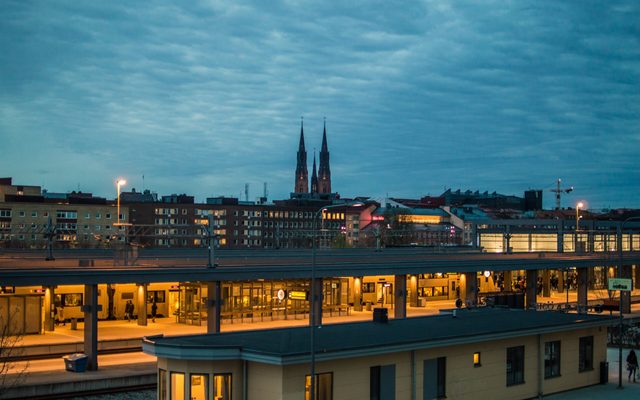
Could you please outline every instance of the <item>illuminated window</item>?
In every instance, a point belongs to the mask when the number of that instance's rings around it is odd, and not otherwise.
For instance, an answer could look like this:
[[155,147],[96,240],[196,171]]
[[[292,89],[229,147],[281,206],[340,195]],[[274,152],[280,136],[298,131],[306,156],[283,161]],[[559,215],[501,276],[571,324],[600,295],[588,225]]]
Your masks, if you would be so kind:
[[475,352],[473,355],[473,359],[474,367],[480,367],[481,365],[481,353],[479,352]]
[[207,388],[208,374],[190,374],[190,400],[208,400],[208,386]]
[[232,374],[216,374],[213,378],[213,400],[231,400],[231,394]]
[[185,390],[184,373],[171,372],[170,377],[171,377],[170,386],[170,400],[185,400]]
[[[315,374],[315,394],[314,398],[318,400],[333,400],[332,391],[332,387],[333,373],[323,373],[321,374]],[[305,400],[310,400],[311,386],[311,380],[309,374],[305,378]]]

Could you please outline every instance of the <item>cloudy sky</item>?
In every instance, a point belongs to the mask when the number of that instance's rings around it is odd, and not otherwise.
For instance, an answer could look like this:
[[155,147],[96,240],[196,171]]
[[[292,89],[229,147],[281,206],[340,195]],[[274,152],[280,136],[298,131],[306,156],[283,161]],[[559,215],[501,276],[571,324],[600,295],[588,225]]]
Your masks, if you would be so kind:
[[447,187],[522,195],[527,188],[545,189],[545,207],[553,206],[552,188],[559,177],[576,191],[562,199],[565,207],[584,199],[591,208],[640,206],[640,1],[625,1],[350,1],[346,2],[262,1],[195,1],[176,6],[175,1],[60,1],[2,0],[0,12],[0,176],[13,176],[16,183],[40,185],[55,193],[79,189],[113,197],[115,177],[124,176],[137,189],[144,187],[162,194],[191,193],[199,200],[216,195],[240,195],[249,182],[251,200],[262,193],[263,182],[268,182],[269,198],[286,198],[293,188],[300,119],[304,115],[309,164],[321,141],[323,117],[326,117],[334,189],[344,197],[359,195],[409,197],[440,194]]

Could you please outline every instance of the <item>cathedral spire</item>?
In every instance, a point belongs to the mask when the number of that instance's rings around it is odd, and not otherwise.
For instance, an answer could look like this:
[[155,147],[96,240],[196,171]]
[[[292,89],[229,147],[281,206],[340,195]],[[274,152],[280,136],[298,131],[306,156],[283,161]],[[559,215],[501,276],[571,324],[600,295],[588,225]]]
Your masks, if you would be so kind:
[[314,148],[313,168],[312,168],[311,189],[311,193],[318,193],[318,179],[316,171],[316,161],[315,150]]
[[304,138],[303,121],[303,117],[301,117],[301,125],[299,147],[297,154],[297,164],[295,176],[295,186],[294,193],[308,193],[308,178],[307,159],[307,155],[305,147]]
[[318,193],[331,193],[331,186],[330,157],[327,144],[326,125],[326,117],[324,123],[322,145],[319,157],[318,185]]

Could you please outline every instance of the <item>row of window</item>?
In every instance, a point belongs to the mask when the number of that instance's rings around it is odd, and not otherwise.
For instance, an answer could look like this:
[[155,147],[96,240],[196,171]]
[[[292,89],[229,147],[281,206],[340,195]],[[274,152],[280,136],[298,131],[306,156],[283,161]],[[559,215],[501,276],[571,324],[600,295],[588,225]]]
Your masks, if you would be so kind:
[[232,378],[232,374],[213,374],[211,383],[209,380],[209,374],[205,373],[190,373],[188,377],[189,379],[189,384],[185,386],[185,373],[172,371],[168,374],[170,379],[167,383],[167,371],[159,368],[158,375],[158,400],[178,399],[207,400],[211,398],[209,394],[210,388],[214,399],[219,400],[231,400]]
[[[58,210],[56,213],[56,218],[63,219],[77,219],[77,212],[73,211]],[[87,219],[91,219],[93,215],[95,219],[102,219],[102,213],[98,212],[94,214],[86,211],[84,218]],[[0,212],[0,217],[12,217],[12,210],[8,209],[2,209]],[[27,211],[20,210],[16,212],[18,217],[26,217]],[[31,217],[38,217],[38,211],[33,211],[29,212]],[[111,219],[113,214],[109,213],[105,213],[104,216],[105,219]],[[49,217],[49,211],[42,211],[42,217]],[[120,214],[120,219],[123,220],[125,219],[123,214]]]
[[[525,346],[512,347],[507,349],[507,386],[515,385],[524,383],[524,374]],[[561,341],[545,342],[544,357],[544,378],[547,379],[557,377],[561,375]],[[593,336],[589,336],[579,338],[579,361],[578,370],[581,372],[593,370]]]

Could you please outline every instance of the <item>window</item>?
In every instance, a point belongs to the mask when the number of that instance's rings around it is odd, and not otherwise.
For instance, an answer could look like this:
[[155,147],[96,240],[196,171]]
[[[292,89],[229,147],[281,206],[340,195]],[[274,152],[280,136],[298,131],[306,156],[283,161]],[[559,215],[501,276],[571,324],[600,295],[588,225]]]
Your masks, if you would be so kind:
[[[332,400],[332,389],[333,373],[324,373],[320,374],[315,374],[315,393],[314,400]],[[305,400],[310,400],[311,382],[310,375],[307,375],[305,381]]]
[[545,342],[545,357],[544,362],[545,374],[545,378],[551,378],[560,376],[560,341],[554,341],[550,342]]
[[36,217],[38,216],[38,212],[36,211],[32,211],[31,213],[31,217]]
[[83,305],[83,293],[71,293],[69,294],[56,294],[55,297],[54,302],[56,306],[71,307],[78,307]]
[[374,366],[370,368],[370,400],[391,400],[395,399],[395,365],[387,365],[385,366]]
[[95,215],[95,219],[99,219],[101,218],[101,214],[100,213],[96,213]]
[[373,282],[369,282],[371,283],[362,283],[362,293],[374,293],[376,292],[375,287],[375,283]]
[[437,398],[446,398],[446,357],[439,357],[437,360]]
[[506,385],[510,386],[524,383],[524,346],[519,346],[515,347],[507,348],[506,373],[507,380]]
[[25,217],[25,211],[19,211],[18,214],[19,217]]
[[586,337],[581,337],[579,340],[579,372],[588,371],[593,370],[593,336],[588,336]]
[[231,395],[232,375],[230,374],[215,374],[213,377],[213,398],[216,400],[230,400],[232,399]]
[[167,397],[167,389],[166,374],[166,370],[160,369],[158,371],[158,400],[168,400]]
[[0,209],[0,217],[11,217],[12,215],[12,211],[9,209]]
[[69,211],[61,210],[57,210],[56,213],[56,217],[59,219],[77,219],[77,212],[75,211]]
[[475,352],[473,355],[473,363],[474,367],[480,367],[481,365],[481,353],[479,352]]
[[106,213],[105,216],[106,219],[111,219],[111,215],[110,213]]
[[185,396],[184,373],[172,372],[170,374],[171,379],[170,386],[170,400],[184,400]]
[[161,290],[157,291],[148,291],[147,294],[147,302],[150,304],[154,302],[159,303],[165,303],[165,292],[164,290]]
[[207,385],[208,379],[208,374],[190,374],[190,400],[208,400],[208,389]]
[[85,219],[90,219],[91,217],[91,213],[87,212],[86,214],[85,212]]

